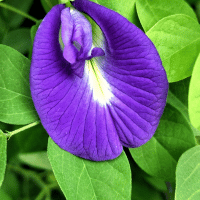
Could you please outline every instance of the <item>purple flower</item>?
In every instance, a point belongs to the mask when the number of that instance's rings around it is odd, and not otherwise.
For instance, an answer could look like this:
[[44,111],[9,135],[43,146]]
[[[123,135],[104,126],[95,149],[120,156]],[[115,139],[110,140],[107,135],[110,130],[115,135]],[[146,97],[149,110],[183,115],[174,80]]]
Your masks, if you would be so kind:
[[[56,5],[52,9],[46,16],[42,22],[36,34],[33,49],[30,77],[31,91],[34,104],[43,125],[50,137],[63,149],[77,156],[95,161],[99,161],[113,159],[120,155],[124,146],[133,148],[141,146],[149,140],[153,135],[158,125],[165,106],[168,88],[168,83],[164,69],[157,51],[152,43],[142,31],[119,14],[111,10],[87,0],[74,0],[73,5],[76,9],[67,8],[63,5]],[[83,12],[90,16],[99,26],[103,34],[98,35],[99,39],[94,42],[92,38],[92,29],[90,23],[80,12]],[[62,48],[59,42],[59,35],[60,27],[64,48]]]

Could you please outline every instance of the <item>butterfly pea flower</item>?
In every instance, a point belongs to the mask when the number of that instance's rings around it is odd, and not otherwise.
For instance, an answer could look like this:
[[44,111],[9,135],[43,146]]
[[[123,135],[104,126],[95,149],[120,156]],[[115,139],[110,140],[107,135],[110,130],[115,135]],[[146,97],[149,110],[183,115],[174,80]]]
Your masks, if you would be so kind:
[[[54,6],[45,17],[39,27],[34,40],[33,50],[30,74],[30,84],[31,92],[34,104],[40,118],[42,124],[53,141],[63,149],[77,156],[94,161],[100,161],[113,159],[119,156],[123,150],[123,146],[133,148],[139,147],[149,141],[155,132],[164,109],[166,102],[168,87],[167,77],[156,48],[147,36],[138,28],[121,15],[107,8],[87,0],[75,0],[72,4],[75,8],[67,8],[62,4]],[[92,27],[90,23],[83,13],[91,17],[101,30],[101,34],[98,32],[92,34]],[[59,40],[59,35],[61,35],[63,46]]]

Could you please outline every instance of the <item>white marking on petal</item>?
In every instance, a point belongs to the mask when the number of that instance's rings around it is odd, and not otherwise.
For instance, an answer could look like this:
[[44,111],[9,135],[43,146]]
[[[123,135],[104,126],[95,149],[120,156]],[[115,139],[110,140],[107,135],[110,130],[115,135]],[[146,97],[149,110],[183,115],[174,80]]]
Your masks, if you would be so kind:
[[85,73],[88,77],[89,75],[89,84],[92,91],[93,89],[93,96],[94,100],[98,101],[102,106],[108,104],[110,104],[110,100],[113,96],[113,93],[112,95],[110,87],[109,85],[105,79],[103,77],[96,61],[95,62],[96,58],[94,58],[90,60],[86,60],[85,67]]

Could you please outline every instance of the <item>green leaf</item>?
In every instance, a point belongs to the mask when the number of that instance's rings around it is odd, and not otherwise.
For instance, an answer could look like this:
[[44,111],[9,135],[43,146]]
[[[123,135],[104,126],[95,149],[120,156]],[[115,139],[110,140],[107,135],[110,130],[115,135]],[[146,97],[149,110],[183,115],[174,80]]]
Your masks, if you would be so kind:
[[[24,16],[18,14],[10,11],[7,9],[2,9],[2,12],[6,20],[10,27],[15,28],[20,26],[25,18],[24,17]],[[33,0],[6,0],[6,4],[8,4],[13,7],[17,9],[26,13],[28,13],[29,9],[30,9],[33,2]]]
[[6,166],[7,154],[7,138],[5,134],[0,130],[0,188],[1,186],[4,178]]
[[15,49],[21,53],[23,54],[28,52],[30,48],[31,42],[30,33],[30,29],[26,28],[19,28],[21,29],[16,29],[11,31],[6,34],[2,42],[2,44],[4,44],[11,47]]
[[33,167],[46,170],[52,170],[50,163],[47,156],[47,152],[45,151],[41,152],[37,152],[29,153],[19,154],[19,158],[21,161],[21,162],[30,166]]
[[200,178],[200,146],[197,146],[190,149],[183,154],[180,159],[177,166],[176,177],[176,184],[175,199],[177,200],[181,200],[185,199],[190,200],[199,200],[200,198],[200,186],[199,182]]
[[177,82],[171,83],[169,85],[169,89],[168,93],[167,102],[168,103],[177,109],[184,117],[187,121],[193,131],[194,135],[196,136],[200,135],[200,131],[199,131],[195,128],[193,126],[190,121],[188,111],[188,94],[190,79],[190,77],[183,80]]
[[147,32],[147,36],[149,37],[156,47],[158,51],[167,74],[168,82],[175,82],[183,79],[190,76],[192,72],[193,66],[197,56],[200,50],[200,27],[197,21],[186,15],[181,14],[171,15],[173,16],[166,17],[161,20],[156,24]]
[[43,20],[38,20],[38,22],[34,25],[31,27],[31,37],[32,43],[34,40],[34,38],[36,34],[38,28],[42,21]]
[[187,15],[196,20],[197,20],[196,16],[192,8],[183,0],[152,0],[136,0],[136,7],[140,22],[141,22],[142,26],[145,31],[146,32],[156,24],[157,22],[165,17],[176,14],[183,14]]
[[1,43],[3,39],[7,32],[7,27],[6,23],[1,17],[0,15],[0,28],[1,26],[0,31],[0,43]]
[[48,147],[48,156],[51,164],[56,178],[67,200],[81,200],[85,199],[89,200],[100,199],[109,200],[113,199],[118,200],[131,200],[131,173],[128,160],[124,152],[117,158],[113,160],[101,162],[95,162],[83,159],[75,156],[66,151],[63,150],[49,138]]
[[192,74],[191,81],[190,80],[189,95],[188,99],[189,101],[189,115],[192,125],[200,131],[200,120],[199,122],[200,116],[200,81],[200,55],[199,55],[196,61]]
[[137,26],[141,24],[140,23],[137,16],[136,7],[136,0],[128,0],[124,1],[118,0],[90,0],[96,3],[106,7],[117,12],[126,18],[131,22]]
[[57,4],[58,4],[58,0],[41,0],[41,3],[46,13],[50,11],[51,8]]
[[4,190],[0,189],[0,199],[5,200],[12,200],[12,199]]
[[156,189],[160,191],[166,192],[167,191],[167,187],[165,182],[162,180],[154,177],[148,176],[149,177],[144,177],[145,180]]
[[142,179],[137,179],[136,177],[136,179],[134,178],[132,182],[132,200],[148,200],[146,199],[151,200],[163,200],[163,198],[161,194],[162,193],[156,190],[148,184]]
[[165,181],[175,181],[175,170],[178,158],[182,155],[181,154],[195,145],[195,141],[194,136],[189,124],[179,111],[173,107],[167,104],[166,107],[155,134],[152,139],[145,144],[138,148],[129,149],[134,160],[145,172],[149,174]]
[[[18,199],[20,199],[21,187],[19,186],[21,186],[20,182],[21,180],[17,178],[20,178],[16,176],[19,175],[14,172],[10,170],[6,170],[4,179],[1,189],[12,197],[13,200]],[[0,198],[2,200],[4,200],[4,198]],[[9,143],[8,146],[9,148]]]
[[11,124],[27,124],[38,120],[38,117],[34,107],[30,93],[29,78],[30,60],[29,60],[17,51],[9,47],[4,45],[0,45],[0,95],[1,93],[0,102],[0,121]]
[[169,89],[173,94],[175,97],[176,99],[177,97],[180,102],[177,104],[183,104],[187,109],[188,105],[188,94],[190,79],[190,77],[187,78],[177,82],[171,83],[169,85]]

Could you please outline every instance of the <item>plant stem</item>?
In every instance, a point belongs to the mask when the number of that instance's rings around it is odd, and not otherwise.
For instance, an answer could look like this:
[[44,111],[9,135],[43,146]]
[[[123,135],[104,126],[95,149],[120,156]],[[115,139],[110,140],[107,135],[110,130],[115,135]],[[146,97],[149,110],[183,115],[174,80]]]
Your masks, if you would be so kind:
[[5,3],[0,3],[0,7],[2,7],[16,13],[25,17],[28,19],[32,20],[33,22],[37,23],[38,20],[35,18],[20,10],[18,10],[18,9],[11,6]]
[[22,127],[11,132],[9,132],[6,134],[8,138],[9,138],[14,135],[25,130],[37,125],[40,124],[40,121],[35,121],[37,122],[34,122],[25,126]]

